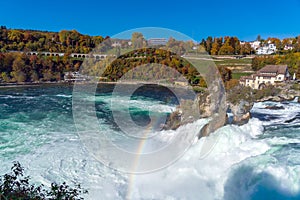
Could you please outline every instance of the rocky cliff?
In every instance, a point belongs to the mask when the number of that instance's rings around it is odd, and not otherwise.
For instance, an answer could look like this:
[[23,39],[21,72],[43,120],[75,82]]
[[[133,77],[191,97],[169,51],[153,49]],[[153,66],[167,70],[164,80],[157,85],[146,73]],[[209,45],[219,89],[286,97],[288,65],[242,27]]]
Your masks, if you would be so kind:
[[[300,96],[300,90],[294,89],[292,84],[279,87],[275,87],[271,86],[262,90],[251,90],[253,89],[238,86],[234,88],[227,92],[226,105],[220,108],[220,102],[214,98],[212,93],[206,92],[198,94],[197,99],[194,101],[188,100],[182,101],[175,112],[171,114],[166,124],[165,129],[177,129],[180,125],[188,123],[200,118],[212,118],[209,124],[203,128],[199,134],[199,137],[209,135],[213,131],[219,128],[228,123],[226,112],[229,108],[233,116],[231,123],[239,125],[242,125],[248,122],[251,117],[250,111],[252,108],[255,102],[272,101],[278,102],[283,101],[287,101],[292,100]],[[224,110],[220,115],[220,109]],[[279,108],[267,108],[270,109],[281,109]],[[218,117],[213,118],[216,114]],[[219,107],[215,106],[219,104]]]

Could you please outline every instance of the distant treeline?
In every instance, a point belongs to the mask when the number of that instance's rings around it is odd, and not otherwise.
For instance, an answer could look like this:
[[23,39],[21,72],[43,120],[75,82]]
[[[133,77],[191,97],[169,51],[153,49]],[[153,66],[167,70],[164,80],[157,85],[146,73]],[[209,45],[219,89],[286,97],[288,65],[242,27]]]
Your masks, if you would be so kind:
[[[198,85],[202,87],[206,87],[206,83],[200,73],[187,61],[174,53],[163,49],[149,48],[141,48],[143,49],[136,50],[121,56],[117,59],[112,62],[112,64],[107,67],[103,74],[103,76],[107,77],[110,81],[115,81],[119,79],[126,73],[136,67],[145,65],[151,63],[161,64],[161,65],[170,67],[174,69],[174,71],[178,72],[184,76],[188,80],[190,84],[194,85]],[[149,71],[143,71],[141,74],[141,71],[131,73],[130,75],[141,79],[142,80],[147,80],[152,79],[157,80],[164,79],[166,75],[166,71],[161,70],[161,67],[148,67]],[[225,67],[219,67],[219,70],[224,82],[229,81],[232,77],[231,70]],[[176,73],[175,73],[173,77],[176,77]]]
[[263,56],[259,56],[255,57],[252,61],[252,68],[255,72],[256,71],[260,69],[266,65],[272,64],[277,65],[288,65],[289,71],[291,73],[296,73],[297,77],[300,77],[300,52],[296,52],[298,53],[291,53],[284,55],[275,55]]
[[244,55],[255,54],[255,50],[251,47],[250,43],[246,43],[243,45],[240,44],[240,40],[236,37],[226,37],[222,37],[216,38],[218,37],[212,38],[210,35],[206,40],[202,38],[201,44],[209,54],[214,55],[236,55],[234,54]]
[[78,71],[82,61],[78,60],[73,60],[67,56],[63,57],[44,57],[32,55],[33,56],[28,56],[23,53],[12,52],[10,53],[0,53],[0,81],[8,83],[9,82],[28,82],[51,81],[59,81],[63,79],[64,72],[69,71]]
[[[244,55],[255,54],[255,49],[252,48],[250,42],[243,42],[241,43],[239,39],[236,37],[231,37],[227,36],[223,38],[224,37],[212,37],[210,36],[206,38],[208,39],[202,39],[200,45],[204,47],[206,52],[207,52],[212,55],[235,55],[233,54]],[[300,38],[299,36],[294,38],[286,38],[282,40],[278,38],[272,38],[270,37],[266,39],[262,39],[258,34],[257,40],[260,41],[260,45],[262,46],[270,42],[276,45],[277,51],[278,49],[278,54],[282,53],[295,52],[300,52]],[[287,45],[291,46],[294,49],[290,51],[285,51],[284,48]]]
[[[8,29],[4,26],[0,26],[0,52],[15,51],[41,51],[73,53],[88,53],[97,46],[99,52],[106,52],[116,47],[126,48],[130,47],[129,40],[118,40],[118,46],[112,44],[115,40],[111,40],[107,35],[106,37],[100,36],[91,36],[82,34],[75,30],[63,30],[59,32],[36,31],[32,30]],[[191,41],[178,41],[173,38],[169,38],[166,45],[168,48],[172,48],[175,52],[181,55],[185,53],[200,51],[205,51],[212,55],[242,55],[255,54],[255,49],[251,48],[250,42],[242,42],[236,37],[224,36],[226,37],[212,37],[210,36],[200,42],[200,47],[195,44]],[[260,35],[258,35],[256,40],[260,41],[262,45],[267,44],[269,41],[275,44],[278,50],[278,53],[285,53],[284,48],[287,44],[293,48],[292,52],[300,52],[300,37],[288,38],[281,40],[278,38],[272,38],[262,39]],[[139,48],[147,46],[147,41],[141,33],[133,33],[131,40],[131,47],[135,48]],[[196,45],[198,49],[195,49]]]
[[[110,64],[107,65],[107,60],[98,61],[93,59],[88,60],[90,68],[85,68],[84,74],[94,76],[105,77],[107,81],[117,81],[125,74],[134,68],[146,64],[155,63],[170,67],[181,74],[188,80],[190,84],[205,87],[207,86],[203,78],[194,67],[183,58],[168,51],[160,49],[144,48],[121,56]],[[78,71],[82,63],[82,60],[74,60],[66,56],[62,57],[46,57],[33,55],[29,56],[23,53],[13,52],[9,53],[0,53],[0,80],[3,82],[29,82],[52,81],[61,81],[65,72],[70,71]],[[148,67],[149,71],[138,74],[134,74],[141,80],[147,80],[151,78],[155,78],[155,80],[165,79],[166,72],[157,68]],[[224,67],[219,67],[220,72],[222,77],[225,82],[231,79],[231,71]]]
[[60,31],[59,33],[55,32],[48,32],[40,31],[24,30],[8,29],[4,26],[0,26],[0,52],[15,51],[45,51],[49,52],[82,53],[88,53],[94,48],[100,44],[105,38],[101,36],[93,36],[85,35],[81,34],[75,30],[68,31],[64,30]]
[[[170,37],[165,46],[166,47],[147,48],[147,41],[141,33],[133,33],[131,40],[113,40],[108,37],[83,35],[75,30],[67,31],[53,32],[9,29],[0,26],[0,81],[5,82],[58,81],[62,79],[65,72],[72,71],[77,71],[82,63],[82,60],[75,60],[67,55],[74,52],[81,53],[88,53],[95,48],[100,52],[107,52],[111,50],[120,57],[109,66],[101,76],[105,76],[110,81],[115,81],[134,67],[149,63],[157,63],[172,67],[185,76],[191,84],[201,85],[204,86],[205,82],[193,67],[179,56],[188,53],[201,53],[208,52],[213,55],[224,55],[253,54],[254,50],[248,42],[243,43],[236,37],[213,38],[209,37],[205,40],[203,39],[199,47],[191,41],[178,41]],[[266,64],[288,64],[290,68],[290,72],[295,72],[300,75],[300,54],[295,52],[300,51],[300,37],[283,39],[271,38],[264,40],[259,37],[257,39],[263,44],[270,41],[276,45],[280,51],[287,44],[293,45],[293,50],[285,55],[255,57],[253,61],[253,70],[258,70]],[[47,57],[39,55],[30,56],[20,52],[34,51],[65,52],[65,57]],[[231,79],[231,71],[224,67],[220,67],[219,69],[225,83]],[[129,49],[136,48],[141,49],[121,56],[121,48],[125,48]],[[99,71],[96,66],[102,62],[94,60],[93,66],[90,73],[96,75]],[[157,78],[161,78],[158,72]],[[115,41],[117,44],[113,45]]]

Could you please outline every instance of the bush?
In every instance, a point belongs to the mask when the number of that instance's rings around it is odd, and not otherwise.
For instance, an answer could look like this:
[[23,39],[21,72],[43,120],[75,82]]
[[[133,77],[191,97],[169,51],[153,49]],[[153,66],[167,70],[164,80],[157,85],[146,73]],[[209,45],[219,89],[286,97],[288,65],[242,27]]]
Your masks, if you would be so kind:
[[291,89],[296,90],[300,90],[300,84],[296,83],[294,83],[291,87]]
[[30,177],[28,176],[24,176],[24,169],[19,162],[14,162],[10,174],[6,174],[0,177],[0,199],[19,200],[81,200],[84,198],[80,195],[88,193],[86,190],[82,189],[80,185],[76,185],[75,188],[72,188],[65,183],[59,185],[53,182],[50,189],[46,189],[43,185],[36,186],[29,183]]
[[236,104],[240,102],[242,100],[249,102],[254,102],[258,100],[260,100],[266,97],[272,96],[276,96],[280,93],[281,89],[271,85],[259,90],[248,87],[237,86],[230,89],[227,93],[227,101],[231,103]]
[[226,90],[228,90],[235,87],[239,85],[239,80],[235,79],[232,79],[230,80],[226,82],[225,81],[225,86]]

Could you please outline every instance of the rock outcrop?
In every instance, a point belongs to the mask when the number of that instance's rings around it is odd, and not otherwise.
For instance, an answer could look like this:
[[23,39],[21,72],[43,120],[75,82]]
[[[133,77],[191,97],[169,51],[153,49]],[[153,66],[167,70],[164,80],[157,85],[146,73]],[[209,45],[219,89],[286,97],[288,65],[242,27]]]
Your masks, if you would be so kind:
[[252,108],[254,104],[254,102],[250,102],[243,100],[242,100],[236,104],[229,103],[229,107],[231,111],[232,115],[233,113],[233,118],[232,123],[235,124],[242,125],[248,122],[251,117],[251,115],[250,111]]
[[[202,128],[201,132],[199,133],[199,137],[206,136],[210,134],[213,131],[225,125],[228,121],[228,117],[226,114],[227,109],[229,108],[233,116],[231,123],[233,124],[242,125],[247,123],[251,117],[251,110],[255,102],[273,101],[277,102],[294,100],[295,98],[300,96],[300,91],[295,90],[291,89],[287,86],[280,88],[272,88],[265,91],[262,90],[256,91],[246,88],[239,87],[235,90],[228,92],[226,106],[218,101],[220,101],[214,96],[213,92],[207,93],[209,92],[198,94],[197,99],[194,101],[188,100],[182,101],[180,105],[175,112],[171,114],[166,124],[165,129],[177,129],[180,125],[192,122],[200,118],[212,118],[209,124]],[[266,109],[274,109],[272,110],[282,109],[281,107],[271,106],[270,107],[266,107]],[[219,113],[221,108],[223,112]],[[300,102],[300,98],[298,98],[298,102]],[[213,116],[220,115],[217,117]]]

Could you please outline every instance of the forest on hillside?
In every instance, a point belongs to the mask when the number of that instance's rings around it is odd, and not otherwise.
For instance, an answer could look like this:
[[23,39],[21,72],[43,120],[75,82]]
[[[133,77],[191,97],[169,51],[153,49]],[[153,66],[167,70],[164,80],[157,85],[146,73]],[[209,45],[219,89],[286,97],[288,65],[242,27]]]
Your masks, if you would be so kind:
[[94,36],[84,35],[75,30],[67,31],[68,30],[63,30],[59,32],[48,32],[42,31],[26,30],[8,29],[4,26],[0,26],[0,52],[15,51],[36,51],[63,52],[68,53],[66,52],[83,53],[88,53],[94,48],[100,44],[105,39],[101,36]]
[[276,65],[288,65],[289,72],[293,74],[294,72],[296,75],[296,77],[300,77],[300,52],[295,52],[297,53],[291,53],[284,55],[276,55],[260,56],[254,57],[252,61],[252,68],[255,72],[256,71],[260,69],[266,65],[271,65],[269,64]]
[[[125,40],[116,40],[109,37],[84,35],[75,30],[63,30],[59,32],[53,32],[29,30],[8,29],[4,26],[0,26],[0,82],[8,83],[27,82],[62,81],[65,72],[78,71],[84,60],[81,58],[73,58],[69,56],[72,53],[89,53],[93,50],[106,53],[109,52],[117,57],[107,68],[101,75],[109,81],[116,81],[126,73],[135,67],[148,63],[156,63],[172,67],[187,78],[190,84],[205,86],[205,82],[190,63],[183,59],[181,55],[192,53],[197,53],[204,54],[207,52],[212,55],[245,55],[255,53],[249,42],[242,42],[236,37],[209,37],[198,45],[191,41],[179,41],[173,38],[169,38],[165,45],[157,46],[154,48],[149,48],[146,39],[142,33],[133,33],[131,39]],[[257,56],[253,59],[252,68],[255,71],[261,68],[267,64],[287,64],[291,73],[296,73],[300,78],[300,37],[290,38],[281,40],[277,38],[269,38],[265,40],[260,37],[256,38],[263,44],[270,41],[277,45],[280,52],[276,55],[262,56]],[[236,85],[238,81],[232,81],[231,71],[225,67],[219,67],[224,82],[230,85]],[[48,52],[60,52],[65,53],[63,57],[57,56],[27,55],[27,51]],[[96,60],[92,60],[93,66],[88,73],[95,75],[99,75],[99,69],[96,67],[102,65],[103,61]],[[289,51],[282,54],[284,45],[291,43],[294,47],[292,51]],[[121,53],[121,49],[127,49],[127,54]],[[138,48],[139,50],[131,51]]]

